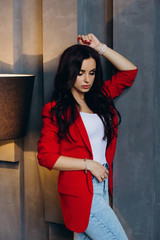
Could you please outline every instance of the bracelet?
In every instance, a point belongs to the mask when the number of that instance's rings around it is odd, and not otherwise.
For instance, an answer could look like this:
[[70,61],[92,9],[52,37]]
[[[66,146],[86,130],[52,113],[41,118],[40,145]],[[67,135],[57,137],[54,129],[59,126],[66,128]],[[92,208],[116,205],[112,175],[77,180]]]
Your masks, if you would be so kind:
[[87,170],[86,165],[87,158],[84,159],[85,165],[85,174],[87,174]]
[[98,52],[100,55],[104,55],[103,54],[106,50],[107,49],[107,45],[105,44],[103,44],[99,46],[98,48]]

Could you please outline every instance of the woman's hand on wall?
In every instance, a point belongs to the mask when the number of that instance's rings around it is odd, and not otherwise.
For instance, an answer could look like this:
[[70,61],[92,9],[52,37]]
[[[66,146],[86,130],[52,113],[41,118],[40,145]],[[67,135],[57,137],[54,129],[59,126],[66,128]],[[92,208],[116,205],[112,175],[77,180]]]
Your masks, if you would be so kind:
[[134,64],[117,52],[107,46],[99,41],[97,37],[94,34],[90,33],[91,34],[83,35],[78,35],[77,39],[81,45],[85,45],[93,48],[94,49],[113,64],[117,69],[121,71],[132,70],[137,69],[137,68]]

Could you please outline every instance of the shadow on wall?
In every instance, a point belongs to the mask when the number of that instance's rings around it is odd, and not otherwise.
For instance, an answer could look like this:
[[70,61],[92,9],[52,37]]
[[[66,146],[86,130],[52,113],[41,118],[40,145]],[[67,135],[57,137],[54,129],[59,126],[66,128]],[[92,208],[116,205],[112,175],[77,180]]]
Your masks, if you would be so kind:
[[0,61],[0,73],[13,73],[13,66],[2,61]]
[[13,163],[15,162],[12,162],[0,161],[0,168],[9,169],[18,169],[19,167],[19,162]]
[[54,80],[57,70],[59,62],[60,56],[60,55],[55,58],[45,63],[44,64],[44,78],[43,87],[44,99],[44,103],[46,103],[50,101],[51,101],[51,99],[54,87]]

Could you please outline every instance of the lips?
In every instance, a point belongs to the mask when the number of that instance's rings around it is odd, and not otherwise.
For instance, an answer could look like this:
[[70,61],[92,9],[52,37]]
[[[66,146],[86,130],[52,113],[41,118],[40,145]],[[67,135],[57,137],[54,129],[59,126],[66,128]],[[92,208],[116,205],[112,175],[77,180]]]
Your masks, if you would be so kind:
[[91,85],[82,85],[82,88],[87,89],[89,89]]

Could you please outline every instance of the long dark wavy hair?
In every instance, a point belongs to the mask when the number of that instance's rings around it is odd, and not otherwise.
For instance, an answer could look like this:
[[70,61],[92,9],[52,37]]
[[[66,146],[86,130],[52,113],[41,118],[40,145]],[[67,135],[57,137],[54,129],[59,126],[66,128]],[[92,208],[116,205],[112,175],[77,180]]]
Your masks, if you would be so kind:
[[[70,133],[69,128],[72,123],[75,122],[77,115],[77,108],[79,105],[73,96],[71,90],[81,69],[82,63],[84,59],[93,58],[96,62],[96,69],[94,82],[90,90],[84,94],[85,101],[89,108],[100,117],[103,123],[104,127],[104,135],[103,139],[107,139],[107,146],[108,146],[115,134],[115,127],[120,123],[121,119],[120,115],[115,106],[110,96],[109,91],[105,91],[102,87],[103,83],[103,75],[101,63],[99,55],[94,49],[88,46],[80,45],[73,45],[65,50],[61,56],[58,69],[55,78],[53,95],[52,96],[52,100],[56,102],[56,105],[52,107],[51,111],[53,120],[55,116],[59,128],[58,133],[59,140],[60,140],[67,136],[73,139]],[[115,114],[117,114],[118,118],[118,122],[113,121]]]

